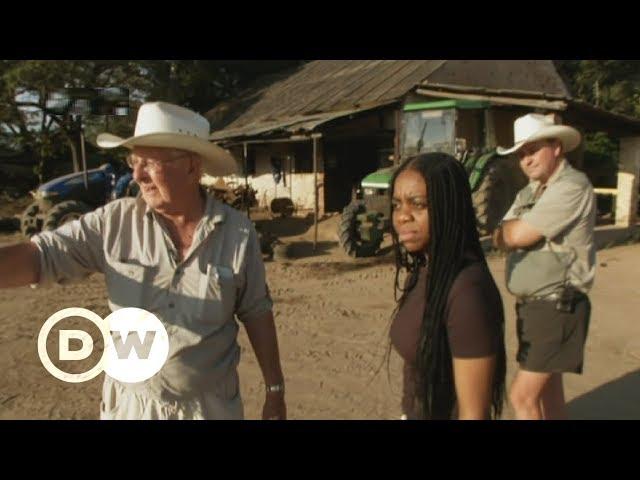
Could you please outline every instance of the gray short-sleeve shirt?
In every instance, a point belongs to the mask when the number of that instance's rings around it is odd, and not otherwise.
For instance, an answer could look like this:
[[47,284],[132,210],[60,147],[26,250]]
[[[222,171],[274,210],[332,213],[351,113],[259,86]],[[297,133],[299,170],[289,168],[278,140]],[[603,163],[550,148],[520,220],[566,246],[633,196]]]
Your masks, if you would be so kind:
[[539,249],[563,252],[575,252],[575,258],[569,268],[569,280],[572,285],[586,293],[592,286],[595,274],[596,252],[594,240],[594,232],[596,216],[596,205],[593,187],[585,174],[573,168],[564,158],[557,170],[548,181],[545,189],[539,199],[535,200],[535,194],[541,183],[533,181],[519,192],[513,204],[505,216],[504,220],[520,219],[540,232],[549,242]]
[[93,272],[105,273],[109,306],[112,311],[124,307],[140,307],[154,313],[163,323],[169,335],[170,345],[169,358],[159,373],[136,387],[161,395],[167,394],[172,397],[185,397],[197,391],[211,391],[235,375],[240,353],[237,343],[238,320],[246,323],[271,311],[272,305],[256,232],[250,220],[243,214],[207,195],[205,214],[196,229],[192,245],[182,262],[178,262],[175,248],[157,215],[140,197],[117,200],[51,232],[44,232],[31,238],[40,251],[41,275],[39,285],[70,282],[81,279]]

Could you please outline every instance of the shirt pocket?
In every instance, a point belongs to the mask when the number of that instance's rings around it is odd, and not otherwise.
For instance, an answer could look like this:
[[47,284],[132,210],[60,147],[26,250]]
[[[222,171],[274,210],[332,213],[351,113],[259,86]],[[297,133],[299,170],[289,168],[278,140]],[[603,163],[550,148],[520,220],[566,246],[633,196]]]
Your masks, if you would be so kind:
[[150,268],[135,263],[111,260],[107,262],[105,273],[105,277],[109,299],[111,309],[131,307],[145,308],[145,299],[144,295],[145,287],[145,280],[148,280],[146,272]]
[[201,321],[208,325],[215,325],[222,326],[233,318],[235,307],[237,292],[236,282],[234,273],[231,268],[220,265],[208,264],[206,274],[202,276],[199,298],[200,300],[200,311]]

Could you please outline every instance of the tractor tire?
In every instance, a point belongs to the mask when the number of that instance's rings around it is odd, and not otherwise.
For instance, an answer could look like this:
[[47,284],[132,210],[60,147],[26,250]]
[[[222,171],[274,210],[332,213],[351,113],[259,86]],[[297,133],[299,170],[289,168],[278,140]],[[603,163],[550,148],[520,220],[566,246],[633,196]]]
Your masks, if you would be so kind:
[[269,260],[273,260],[274,252],[273,246],[277,242],[277,238],[270,232],[266,230],[264,231],[258,227],[254,223],[254,227],[256,231],[258,238],[258,242],[260,246],[261,254],[268,256]]
[[272,214],[279,214],[283,218],[287,218],[292,216],[295,210],[295,206],[291,199],[286,197],[278,197],[280,198],[275,198],[271,201],[270,208]]
[[139,186],[135,180],[131,180],[128,185],[125,191],[124,195],[125,199],[127,197],[137,197],[139,192],[140,191]]
[[291,244],[279,242],[273,248],[272,259],[279,262],[289,262],[293,257],[292,251]]
[[40,232],[42,228],[41,221],[39,221],[37,217],[40,212],[39,202],[32,202],[24,211],[21,217],[20,225],[20,229],[23,236],[27,239],[36,234]]
[[519,190],[526,185],[526,178],[519,169],[518,165],[508,158],[494,160],[490,163],[479,186],[472,194],[473,205],[476,213],[477,225],[480,236],[490,235],[500,222],[511,206]]
[[372,242],[363,241],[358,232],[358,224],[357,215],[365,212],[366,208],[363,201],[355,200],[344,208],[338,230],[339,243],[348,255],[355,258],[369,257],[374,256],[379,249],[382,241]]
[[62,202],[54,206],[48,213],[43,224],[43,230],[46,231],[54,230],[66,223],[72,221],[93,210],[90,206],[85,203],[80,201],[71,200]]

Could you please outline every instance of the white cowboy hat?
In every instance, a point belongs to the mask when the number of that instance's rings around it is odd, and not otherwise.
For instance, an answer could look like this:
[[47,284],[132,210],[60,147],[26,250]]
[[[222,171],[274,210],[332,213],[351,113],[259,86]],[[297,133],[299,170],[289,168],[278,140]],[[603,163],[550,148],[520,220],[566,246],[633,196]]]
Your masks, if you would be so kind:
[[210,127],[209,122],[202,116],[186,108],[165,102],[150,102],[142,105],[139,110],[136,122],[134,135],[126,139],[107,133],[100,134],[97,138],[97,145],[103,148],[125,147],[131,149],[136,146],[151,147],[172,148],[189,151],[199,154],[203,159],[203,169],[205,173],[214,176],[230,175],[237,172],[237,163],[229,152],[212,143],[208,139]]
[[230,189],[222,178],[218,178],[215,183],[214,182],[211,186],[212,189],[220,191],[230,191]]
[[565,125],[556,125],[551,117],[540,114],[533,113],[522,116],[515,120],[514,125],[514,145],[510,148],[497,147],[497,153],[500,155],[508,155],[517,151],[525,144],[542,139],[549,139],[554,138],[559,140],[562,144],[564,154],[573,150],[581,143],[581,134],[575,129]]

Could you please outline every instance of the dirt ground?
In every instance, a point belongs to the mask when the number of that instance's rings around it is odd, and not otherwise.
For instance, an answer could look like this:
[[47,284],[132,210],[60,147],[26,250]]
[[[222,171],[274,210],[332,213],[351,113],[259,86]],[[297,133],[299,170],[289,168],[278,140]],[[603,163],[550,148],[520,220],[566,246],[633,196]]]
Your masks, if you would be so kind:
[[[334,232],[337,218],[333,217],[320,223],[317,250],[312,249],[312,229],[308,219],[290,219],[271,223],[283,242],[295,245],[289,252],[297,258],[281,259],[265,263],[273,299],[283,366],[286,378],[288,411],[290,419],[394,419],[400,416],[400,361],[395,352],[391,353],[388,369],[384,361],[388,343],[388,327],[394,304],[392,287],[395,267],[388,248],[377,258],[354,261],[339,249]],[[564,376],[571,419],[640,419],[640,243],[600,251],[595,285],[591,295],[593,311],[586,349],[585,374]],[[103,316],[108,314],[103,276],[97,273],[81,283],[38,290],[27,287],[0,291],[0,415],[0,419],[97,419],[102,375],[91,381],[79,384],[64,383],[50,376],[42,366],[37,354],[37,337],[41,325],[51,314],[65,307],[85,307]],[[242,350],[240,369],[242,395],[247,419],[259,419],[264,396],[260,372],[245,332],[241,328],[239,340]],[[501,291],[505,307],[509,383],[515,371],[515,328],[514,301],[504,287],[504,259],[496,256],[489,259],[490,267]],[[1,234],[0,245],[20,241],[19,234]],[[512,419],[512,410],[507,406],[504,419]]]

